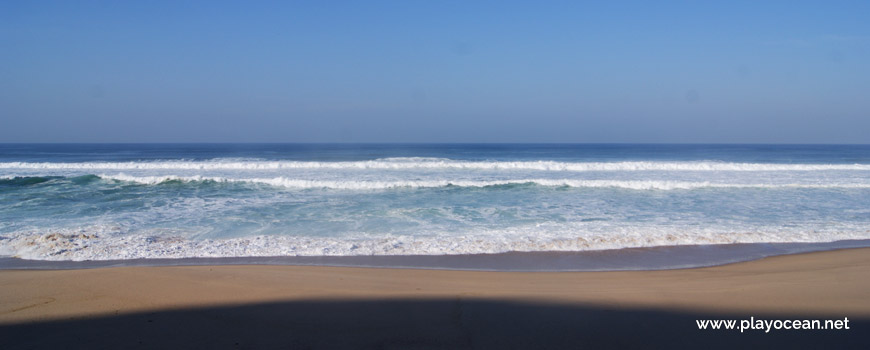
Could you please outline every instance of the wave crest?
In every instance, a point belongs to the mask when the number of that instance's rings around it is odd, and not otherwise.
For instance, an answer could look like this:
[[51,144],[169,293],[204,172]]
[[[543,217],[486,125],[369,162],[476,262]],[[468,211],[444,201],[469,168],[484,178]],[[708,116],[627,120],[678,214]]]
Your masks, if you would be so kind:
[[705,182],[698,182],[639,180],[635,181],[607,180],[545,179],[479,180],[459,180],[351,181],[309,180],[280,177],[270,178],[251,178],[245,179],[217,177],[191,176],[131,176],[123,174],[98,176],[103,179],[131,182],[148,185],[155,185],[170,182],[206,182],[262,184],[295,189],[375,190],[411,188],[467,187],[476,188],[515,185],[533,185],[549,187],[596,188],[616,188],[636,190],[684,190],[708,188],[870,188],[870,184],[857,184],[853,183],[841,184],[729,184]]

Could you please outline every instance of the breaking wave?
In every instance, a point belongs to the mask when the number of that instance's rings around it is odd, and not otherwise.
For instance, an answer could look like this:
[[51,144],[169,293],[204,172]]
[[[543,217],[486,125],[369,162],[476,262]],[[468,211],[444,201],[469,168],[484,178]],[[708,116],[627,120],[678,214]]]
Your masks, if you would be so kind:
[[474,188],[515,185],[533,185],[549,187],[598,188],[616,188],[636,190],[685,190],[707,188],[811,188],[829,189],[844,188],[870,188],[870,184],[856,183],[828,184],[741,184],[702,182],[658,181],[585,180],[565,179],[522,179],[500,180],[451,180],[357,181],[350,180],[342,181],[294,179],[282,177],[268,178],[237,178],[190,176],[132,176],[123,174],[111,175],[97,175],[103,179],[132,182],[140,184],[155,185],[170,182],[205,182],[262,184],[295,189],[330,189],[353,190],[376,190],[406,188],[472,187]]

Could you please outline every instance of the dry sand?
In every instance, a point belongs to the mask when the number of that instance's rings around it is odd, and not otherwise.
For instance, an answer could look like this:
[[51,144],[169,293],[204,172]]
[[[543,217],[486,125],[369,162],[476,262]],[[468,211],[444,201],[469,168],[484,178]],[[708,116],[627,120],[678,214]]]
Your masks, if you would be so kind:
[[[637,346],[644,345],[728,347],[741,345],[820,345],[865,346],[870,336],[870,248],[864,248],[774,257],[717,267],[661,271],[603,272],[496,272],[280,266],[224,266],[134,267],[44,271],[0,270],[0,348],[103,347],[142,347],[169,346],[215,348],[307,347],[322,348],[454,348],[604,346]],[[745,318],[749,317],[851,319],[851,330],[753,332],[749,334],[732,331],[699,331],[694,318]]]

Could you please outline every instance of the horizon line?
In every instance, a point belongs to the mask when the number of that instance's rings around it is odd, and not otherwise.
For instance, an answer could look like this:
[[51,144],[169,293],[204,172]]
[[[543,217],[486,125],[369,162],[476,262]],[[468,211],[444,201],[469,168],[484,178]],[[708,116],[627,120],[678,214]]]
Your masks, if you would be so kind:
[[343,145],[779,145],[786,146],[790,145],[797,146],[805,145],[828,146],[870,146],[870,143],[831,143],[813,142],[809,143],[743,142],[712,142],[708,143],[694,142],[257,142],[241,141],[219,142],[213,141],[199,142],[74,142],[0,142],[0,145],[125,145],[216,145],[220,144],[227,145]]

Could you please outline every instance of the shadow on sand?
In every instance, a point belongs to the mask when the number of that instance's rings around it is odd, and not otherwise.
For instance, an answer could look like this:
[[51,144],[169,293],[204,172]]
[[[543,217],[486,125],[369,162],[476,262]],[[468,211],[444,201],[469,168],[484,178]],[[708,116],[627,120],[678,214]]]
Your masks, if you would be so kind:
[[[468,299],[455,300],[434,299],[428,300],[338,301],[296,301],[151,312],[108,317],[90,318],[0,326],[0,349],[89,349],[112,348],[123,349],[158,348],[241,349],[279,348],[287,349],[332,348],[411,349],[444,348],[454,349],[565,348],[729,348],[789,347],[796,348],[870,348],[869,319],[850,319],[850,330],[773,330],[769,333],[755,330],[742,333],[738,330],[698,330],[695,319],[743,319],[751,315],[674,312],[646,309],[606,308],[593,306],[548,304]],[[813,317],[782,317],[768,314],[753,316],[774,319],[817,318]]]

